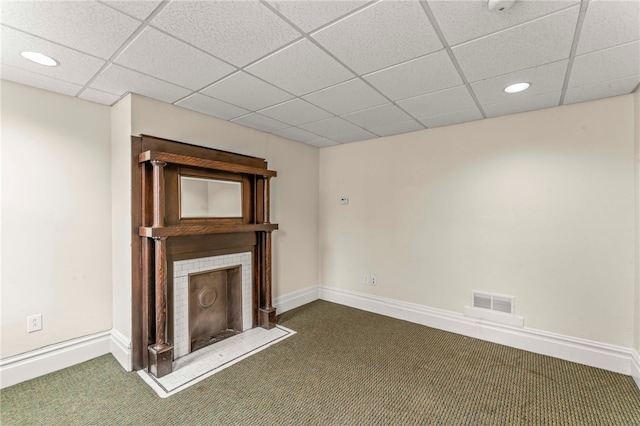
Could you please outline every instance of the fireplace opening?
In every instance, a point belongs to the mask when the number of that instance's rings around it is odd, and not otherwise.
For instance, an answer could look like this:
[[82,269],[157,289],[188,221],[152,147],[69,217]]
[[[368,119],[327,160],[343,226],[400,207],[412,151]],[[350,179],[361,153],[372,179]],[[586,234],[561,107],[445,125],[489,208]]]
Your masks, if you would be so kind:
[[192,352],[242,332],[243,328],[242,293],[242,286],[241,265],[189,274],[188,316],[190,352]]

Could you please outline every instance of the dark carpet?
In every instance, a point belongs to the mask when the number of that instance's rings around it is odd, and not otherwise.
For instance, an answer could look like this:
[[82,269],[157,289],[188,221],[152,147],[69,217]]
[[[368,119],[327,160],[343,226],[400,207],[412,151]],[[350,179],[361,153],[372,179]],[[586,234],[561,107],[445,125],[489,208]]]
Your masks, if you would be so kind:
[[494,344],[322,301],[317,301],[279,316],[279,323],[294,330],[297,334],[167,399],[161,399],[134,373],[126,373],[109,354],[79,365],[4,389],[0,395],[1,425],[381,425],[640,425],[640,392],[631,377]]

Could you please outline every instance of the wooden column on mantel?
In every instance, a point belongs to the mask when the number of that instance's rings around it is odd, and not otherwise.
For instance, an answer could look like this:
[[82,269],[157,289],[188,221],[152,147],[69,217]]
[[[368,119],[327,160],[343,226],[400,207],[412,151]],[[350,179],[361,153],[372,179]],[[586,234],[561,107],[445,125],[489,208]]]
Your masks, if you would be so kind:
[[[271,253],[272,249],[271,240],[271,230],[266,230],[262,232],[261,245],[261,251],[264,253],[263,258],[263,264],[261,281],[259,318],[260,326],[267,329],[275,328],[276,322],[276,310],[272,305],[272,287],[271,282],[272,276]],[[269,215],[270,207],[269,203],[270,185],[270,176],[263,176],[263,224],[266,225],[270,224],[270,219]]]
[[[141,180],[140,205],[146,206],[149,215],[142,214],[138,234],[151,243],[141,245],[140,258],[144,286],[141,312],[142,332],[142,342],[147,342],[146,351],[148,355],[143,364],[151,374],[159,378],[172,372],[174,349],[171,342],[175,337],[171,328],[172,302],[169,297],[172,293],[172,277],[167,276],[171,268],[173,244],[183,244],[187,241],[201,241],[204,235],[207,241],[227,241],[231,238],[239,238],[243,241],[249,241],[241,235],[255,235],[253,250],[256,257],[253,274],[255,278],[253,293],[253,325],[269,329],[276,326],[276,309],[272,304],[272,233],[279,225],[270,223],[270,178],[277,175],[276,171],[268,170],[263,159],[186,145],[144,135],[141,139],[141,146],[152,147],[138,151],[138,162],[147,178]],[[242,182],[243,202],[243,218],[184,218],[180,216],[179,182],[181,175],[192,177],[227,179]],[[207,245],[196,250],[204,252],[211,250]]]
[[[155,343],[148,347],[149,355],[149,372],[159,378],[171,373],[173,358],[173,346],[167,343],[167,280],[166,237],[153,237],[155,248],[155,302],[156,322],[155,326],[156,334]],[[165,162],[152,159],[153,175],[153,228],[164,228],[165,203],[164,188],[165,184],[164,173]]]

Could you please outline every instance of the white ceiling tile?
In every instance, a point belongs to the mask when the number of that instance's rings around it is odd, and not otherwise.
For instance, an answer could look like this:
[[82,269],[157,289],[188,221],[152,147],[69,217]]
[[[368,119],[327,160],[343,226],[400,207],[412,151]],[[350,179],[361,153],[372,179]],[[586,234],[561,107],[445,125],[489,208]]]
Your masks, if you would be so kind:
[[530,22],[457,46],[452,49],[468,81],[472,82],[568,58],[570,53],[579,10],[578,5],[570,8]]
[[[481,105],[511,101],[516,99],[529,97],[544,93],[553,92],[562,90],[568,62],[564,60],[536,67],[518,71],[500,76],[471,83],[471,87]],[[510,94],[504,92],[504,88],[511,84],[520,82],[527,82],[531,84],[530,88],[522,92]]]
[[79,97],[83,99],[99,103],[106,105],[112,105],[118,101],[121,97],[116,95],[89,88],[80,93]]
[[81,90],[82,86],[70,83],[21,69],[4,64],[0,65],[0,78],[6,80],[55,92],[67,95],[74,96]]
[[397,100],[437,91],[462,84],[463,82],[446,51],[443,50],[367,75],[364,78],[393,100]]
[[440,127],[449,125],[478,120],[483,118],[481,113],[477,107],[473,107],[465,110],[455,111],[443,114],[421,118],[418,120],[427,127],[430,128]]
[[356,111],[383,104],[389,102],[386,98],[359,79],[353,79],[348,81],[304,96],[304,99],[337,115],[341,115],[347,113]]
[[299,96],[331,86],[354,77],[352,73],[308,40],[304,39],[246,68],[245,70],[289,92]]
[[631,93],[637,87],[640,82],[640,74],[635,75],[619,79],[607,81],[590,85],[567,89],[564,100],[564,104],[569,104],[588,101]]
[[341,117],[367,129],[375,127],[379,127],[393,124],[411,119],[407,114],[393,104],[386,104],[344,115]]
[[362,74],[378,70],[441,49],[442,45],[426,14],[418,1],[381,1],[327,27],[311,35],[320,43],[348,66]]
[[568,87],[572,88],[620,78],[640,73],[640,41],[630,43],[576,57],[574,61]]
[[272,6],[293,23],[304,31],[309,32],[322,26],[368,3],[371,0],[327,1],[320,0],[310,1],[279,1],[267,0]]
[[114,61],[114,62],[175,84],[195,90],[199,89],[233,72],[235,68],[218,59],[161,32],[153,28],[146,28]]
[[561,92],[555,92],[542,94],[527,98],[520,99],[508,102],[499,103],[488,105],[483,108],[487,117],[495,117],[505,115],[558,106],[560,98]]
[[138,0],[134,1],[105,0],[102,2],[120,11],[140,20],[145,20],[162,2],[162,0],[146,0],[142,1]]
[[249,111],[209,97],[198,93],[196,93],[176,103],[176,105],[199,112],[227,120],[246,115]]
[[419,96],[399,101],[397,104],[415,117],[427,117],[472,108],[476,105],[466,86],[463,85],[433,93]]
[[274,131],[273,133],[280,136],[296,141],[305,142],[313,140],[317,140],[319,137],[318,135],[296,127],[291,127],[285,129]]
[[3,1],[0,22],[9,26],[69,47],[106,59],[110,58],[115,52],[133,33],[140,26],[140,22],[101,3],[85,1]]
[[201,91],[203,93],[207,95],[253,111],[277,104],[293,98],[294,96],[253,76],[243,72],[238,72],[230,76]]
[[131,92],[170,103],[172,103],[191,93],[189,90],[125,68],[112,64],[91,84],[91,88],[119,95]]
[[268,117],[266,117],[256,113],[251,113],[244,116],[231,120],[233,122],[240,124],[244,126],[249,127],[263,131],[267,132],[271,132],[290,127],[290,125],[281,122]]
[[299,126],[318,135],[330,138],[339,135],[361,130],[359,127],[345,120],[338,117],[333,117]]
[[[43,75],[82,85],[86,84],[100,69],[106,62],[96,58],[25,33],[2,26],[0,40],[1,52],[0,56],[2,63]],[[54,67],[49,67],[37,64],[25,59],[19,54],[24,51],[33,51],[43,53],[57,60],[61,65]]]
[[[558,105],[568,63],[572,63],[564,104],[630,93],[640,82],[640,0],[571,0],[519,1],[505,13],[488,12],[485,0],[312,0],[189,1],[175,0],[2,1],[0,77],[110,106],[129,91],[204,113],[320,147],[473,120]],[[46,68],[27,62],[17,55],[24,50],[40,50],[62,62],[58,68]],[[454,66],[426,16],[434,16],[458,63]],[[529,80],[533,87],[522,93],[508,96],[501,89],[516,80]],[[574,35],[581,4],[586,11],[580,34]],[[576,59],[567,60],[574,39],[578,41]]]
[[301,99],[295,99],[258,111],[261,114],[294,126],[319,120],[330,117],[331,114]]
[[640,39],[640,1],[608,1],[591,0],[588,5],[582,28],[576,53],[578,55],[626,43]]
[[263,56],[300,37],[300,33],[258,1],[176,1],[170,3],[152,20],[151,25],[162,29],[177,37],[237,66],[243,66]]
[[319,139],[315,139],[308,141],[304,142],[307,144],[321,148],[323,147],[334,146],[341,144],[338,142],[336,142],[327,138],[317,138]]
[[383,136],[388,136],[398,134],[411,132],[420,130],[424,130],[424,127],[419,123],[414,120],[409,120],[384,126],[376,127],[371,128],[370,131],[378,135]]
[[378,136],[372,133],[364,130],[357,131],[338,136],[331,138],[340,143],[348,143],[377,138]]
[[488,9],[486,0],[449,1],[437,1],[428,1],[431,9],[448,43],[454,45],[502,30],[548,14],[578,3],[580,0],[540,1],[517,1],[512,8],[507,11],[500,13]]

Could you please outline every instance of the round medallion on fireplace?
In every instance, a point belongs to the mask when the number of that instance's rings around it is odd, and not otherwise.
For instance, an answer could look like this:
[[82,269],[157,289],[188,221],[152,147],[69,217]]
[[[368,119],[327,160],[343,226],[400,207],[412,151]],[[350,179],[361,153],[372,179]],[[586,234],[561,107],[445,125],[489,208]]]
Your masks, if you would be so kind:
[[199,305],[203,308],[207,308],[213,305],[216,301],[218,297],[218,293],[215,289],[211,289],[205,288],[200,291],[198,295],[198,299]]

